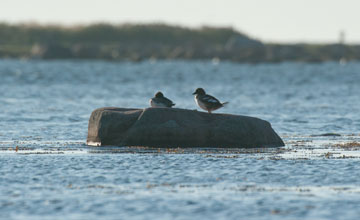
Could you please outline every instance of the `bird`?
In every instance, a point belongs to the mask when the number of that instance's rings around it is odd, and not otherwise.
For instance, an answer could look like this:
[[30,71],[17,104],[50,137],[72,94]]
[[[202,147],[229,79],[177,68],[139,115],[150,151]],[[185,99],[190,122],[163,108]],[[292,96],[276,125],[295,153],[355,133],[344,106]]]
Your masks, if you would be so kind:
[[219,100],[212,96],[205,93],[205,90],[202,88],[197,88],[193,95],[195,95],[195,101],[199,107],[207,111],[211,114],[211,112],[218,109],[222,107],[226,104],[228,104],[228,102],[221,103]]
[[167,107],[172,108],[170,107],[175,106],[175,103],[174,103],[169,99],[165,97],[164,97],[163,93],[159,91],[155,95],[155,97],[151,98],[149,102],[151,107]]

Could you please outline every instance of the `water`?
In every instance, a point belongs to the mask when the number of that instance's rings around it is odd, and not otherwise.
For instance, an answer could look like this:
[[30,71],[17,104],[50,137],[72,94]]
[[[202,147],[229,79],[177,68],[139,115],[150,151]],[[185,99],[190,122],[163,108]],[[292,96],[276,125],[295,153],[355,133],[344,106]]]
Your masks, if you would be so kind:
[[[239,64],[222,62],[216,65],[208,61],[172,61],[129,63],[117,63],[97,61],[36,61],[0,60],[0,219],[220,219],[357,219],[360,215],[360,63],[349,63],[343,66],[336,63],[311,64],[295,63],[265,64]],[[85,146],[88,119],[92,110],[103,106],[132,107],[144,108],[148,106],[148,99],[160,90],[180,108],[198,109],[191,94],[199,86],[222,101],[230,101],[229,105],[217,112],[247,115],[268,120],[286,143],[286,147],[273,149],[169,149],[114,147],[97,148]]]

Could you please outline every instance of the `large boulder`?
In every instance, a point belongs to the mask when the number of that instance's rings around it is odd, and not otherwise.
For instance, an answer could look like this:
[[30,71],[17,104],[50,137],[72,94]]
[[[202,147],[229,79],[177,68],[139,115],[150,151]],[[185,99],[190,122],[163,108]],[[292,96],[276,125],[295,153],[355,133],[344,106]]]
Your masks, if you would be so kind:
[[95,146],[111,145],[120,146],[139,146],[162,147],[230,147],[243,148],[266,147],[272,147],[285,146],[280,137],[274,131],[269,122],[257,118],[244,116],[225,114],[211,114],[194,110],[189,110],[174,108],[153,108],[139,109],[117,108],[108,107],[97,109],[92,112],[89,122],[88,131],[87,144]]

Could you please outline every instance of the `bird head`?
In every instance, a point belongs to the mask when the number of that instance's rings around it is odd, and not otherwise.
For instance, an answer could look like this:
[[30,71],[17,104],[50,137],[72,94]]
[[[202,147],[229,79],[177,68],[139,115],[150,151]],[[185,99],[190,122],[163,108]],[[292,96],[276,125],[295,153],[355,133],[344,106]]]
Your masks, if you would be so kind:
[[159,93],[158,91],[155,95],[156,98],[160,98],[164,97],[163,93],[159,91]]
[[205,89],[199,88],[197,88],[195,92],[194,91],[193,95],[199,94],[197,95],[205,95],[206,94],[204,90]]

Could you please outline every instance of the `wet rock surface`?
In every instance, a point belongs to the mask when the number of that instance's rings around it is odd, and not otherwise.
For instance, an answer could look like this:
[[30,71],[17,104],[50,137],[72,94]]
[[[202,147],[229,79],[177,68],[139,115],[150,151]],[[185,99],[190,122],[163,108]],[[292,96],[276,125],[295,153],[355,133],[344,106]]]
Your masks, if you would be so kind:
[[88,145],[102,146],[106,145],[121,146],[140,146],[163,147],[215,147],[219,148],[226,147],[246,148],[263,147],[273,147],[284,146],[284,143],[272,128],[269,122],[256,118],[244,116],[225,114],[210,114],[194,110],[190,110],[173,108],[153,108],[139,109],[117,108],[110,107],[97,109],[91,113],[89,122],[87,142]]

